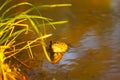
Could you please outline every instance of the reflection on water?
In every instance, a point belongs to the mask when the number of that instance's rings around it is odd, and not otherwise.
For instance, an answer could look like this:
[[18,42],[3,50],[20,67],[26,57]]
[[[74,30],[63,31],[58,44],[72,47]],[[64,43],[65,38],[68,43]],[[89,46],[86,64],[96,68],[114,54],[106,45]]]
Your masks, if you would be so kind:
[[[60,25],[56,25],[58,30],[52,31],[53,35],[54,36],[49,39],[52,40],[61,40],[67,42],[69,46],[69,51],[65,54],[63,58],[60,62],[59,64],[52,64],[45,60],[41,68],[41,65],[36,67],[33,71],[28,73],[29,77],[30,75],[30,80],[81,80],[119,80],[120,78],[120,62],[119,64],[120,58],[120,40],[119,33],[120,35],[120,30],[119,25],[120,27],[120,23],[119,12],[120,14],[119,7],[120,1],[118,0],[83,0],[77,0],[71,1],[65,0],[67,1],[61,1],[55,0],[55,2],[47,2],[53,4],[54,3],[58,2],[63,3],[69,1],[68,2],[73,4],[73,6],[72,7],[49,9],[41,10],[41,11],[43,15],[54,19],[55,20],[68,20],[69,22],[68,24]],[[48,3],[43,1],[43,3],[47,4]],[[48,33],[50,30],[52,29],[48,29]]]
[[[120,20],[116,15],[116,6],[113,6],[113,1],[115,5],[115,0],[113,0],[110,4],[110,0],[102,1],[96,0],[88,1],[90,0],[86,0],[84,1],[72,1],[70,2],[74,5],[71,7],[58,10],[54,9],[52,13],[50,10],[50,14],[47,14],[43,12],[44,15],[49,16],[56,20],[59,19],[65,19],[69,20],[69,23],[65,25],[59,26],[57,26],[57,30],[53,32],[54,36],[51,38],[54,40],[62,40],[68,43],[70,47],[68,52],[65,54],[63,58],[59,64],[54,64],[54,65],[45,60],[43,66],[42,65],[43,74],[47,74],[43,76],[45,80],[115,80],[120,79],[119,74],[120,76],[120,63],[119,65],[120,58],[119,60],[120,54],[119,55],[120,45],[120,36],[119,38],[120,30],[119,26],[120,24]],[[59,15],[60,16],[54,15],[52,14],[54,13]],[[39,77],[39,79],[44,79]],[[119,4],[120,4],[120,3],[116,3]]]
[[[44,16],[49,17],[55,20],[68,20],[69,22],[68,24],[60,25],[56,25],[57,29],[58,30],[54,30],[48,29],[48,32],[52,31],[53,36],[48,39],[53,40],[61,40],[66,42],[69,46],[69,51],[65,54],[63,58],[59,64],[52,64],[45,60],[44,61],[42,67],[41,65],[34,68],[35,69],[27,74],[30,78],[30,80],[120,80],[120,35],[120,15],[119,17],[120,9],[120,1],[118,0],[72,0],[74,1],[68,0],[48,0],[48,2],[44,0],[40,1],[36,0],[38,2],[32,2],[37,5],[41,4],[45,4],[66,3],[71,3],[74,5],[71,7],[56,8],[48,9],[42,9],[41,12]],[[27,0],[31,2],[33,1],[31,0]]]
[[[120,18],[118,17],[119,12],[119,7],[120,1],[118,0],[111,0],[113,1],[107,0],[84,0],[78,1],[80,0],[76,0],[74,1],[67,1],[73,4],[73,6],[71,7],[56,9],[54,9],[47,11],[51,14],[46,13],[45,14],[46,10],[41,10],[43,11],[43,15],[50,17],[56,20],[62,19],[63,20],[68,20],[69,22],[70,23],[61,26],[59,25],[55,25],[57,26],[57,30],[52,32],[53,34],[52,40],[62,40],[68,43],[69,47],[69,51],[65,54],[63,58],[59,64],[52,64],[45,60],[43,65],[42,68],[38,67],[37,68],[34,72],[38,73],[35,75],[36,79],[37,80],[43,79],[46,80],[119,80],[120,78],[120,62],[119,64],[120,58],[120,36],[119,38],[120,31],[120,27],[119,29],[120,23]],[[39,70],[42,69],[42,71]],[[33,80],[32,77],[31,80]],[[52,14],[57,14],[55,15]]]

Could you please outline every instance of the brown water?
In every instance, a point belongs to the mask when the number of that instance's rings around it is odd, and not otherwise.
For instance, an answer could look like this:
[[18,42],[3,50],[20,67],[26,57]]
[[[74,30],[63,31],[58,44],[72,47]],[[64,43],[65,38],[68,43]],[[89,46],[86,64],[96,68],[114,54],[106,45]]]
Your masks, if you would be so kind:
[[[66,24],[60,25],[56,25],[56,30],[49,29],[53,35],[52,37],[47,40],[58,40],[65,41],[69,46],[69,51],[65,53],[64,57],[63,58],[60,62],[59,64],[53,64],[49,63],[45,58],[43,64],[38,65],[31,71],[27,73],[28,77],[32,80],[120,80],[120,29],[120,1],[118,0],[67,0],[48,0],[46,3],[46,0],[37,0],[33,2],[32,1],[32,0],[30,2],[35,4],[36,5],[45,4],[66,3],[71,3],[73,7],[54,8],[50,8],[42,9],[41,12],[44,16],[54,19],[54,21],[62,20],[66,20],[70,21]],[[41,62],[37,61],[35,62],[38,64]],[[30,64],[33,65],[34,67],[34,64]]]
[[[70,22],[69,23],[62,25],[56,25],[57,28],[58,29],[52,32],[53,34],[52,38],[49,39],[54,40],[60,40],[64,41],[69,44],[69,51],[65,54],[63,58],[59,64],[52,64],[45,60],[43,63],[42,68],[40,67],[42,66],[38,67],[34,70],[34,75],[32,73],[30,80],[33,80],[33,76],[36,80],[120,80],[120,39],[120,17],[119,19],[120,14],[120,10],[119,6],[120,2],[119,0],[111,0],[113,1],[107,0],[76,0],[72,1],[66,0],[67,1],[62,1],[48,2],[48,3],[52,4],[53,3],[71,3],[72,7],[57,8],[41,10],[42,14],[55,20],[67,20]],[[46,0],[42,2],[47,4]]]

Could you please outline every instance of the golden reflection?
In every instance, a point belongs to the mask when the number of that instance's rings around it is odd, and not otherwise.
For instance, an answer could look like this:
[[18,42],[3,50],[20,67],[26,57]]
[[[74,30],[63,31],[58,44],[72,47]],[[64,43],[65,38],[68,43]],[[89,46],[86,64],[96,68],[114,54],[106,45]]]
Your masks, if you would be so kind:
[[[68,10],[68,7],[67,10],[69,11],[67,12],[72,14],[72,17],[71,15],[67,15],[65,11],[65,14],[63,14],[64,12],[61,8],[62,13],[58,11],[57,13],[55,12],[57,16],[54,15],[53,19],[54,17],[55,19],[59,17],[60,16],[65,17],[65,18],[70,16],[68,25],[64,25],[56,27],[56,31],[53,31],[53,37],[56,41],[57,38],[58,40],[61,39],[67,40],[65,41],[69,43],[67,44],[72,44],[76,43],[80,40],[83,39],[84,33],[85,35],[87,31],[88,32],[92,29],[94,29],[95,33],[94,35],[100,36],[98,35],[105,34],[103,33],[107,31],[105,30],[111,28],[112,24],[112,17],[110,13],[111,11],[110,2],[112,1],[108,0],[104,0],[106,1],[100,0],[89,0],[91,1],[87,0],[82,1],[76,0],[78,1],[74,0],[76,1],[72,1],[73,6]],[[47,30],[50,31],[50,30],[51,29]],[[73,16],[74,14],[74,18]],[[95,6],[92,6],[93,5]]]

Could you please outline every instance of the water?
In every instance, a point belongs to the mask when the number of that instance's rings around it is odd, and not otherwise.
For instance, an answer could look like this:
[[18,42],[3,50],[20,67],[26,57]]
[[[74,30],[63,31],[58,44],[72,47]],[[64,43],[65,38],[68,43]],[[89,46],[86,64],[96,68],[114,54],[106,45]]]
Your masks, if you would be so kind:
[[[52,32],[53,33],[52,40],[61,40],[67,42],[69,46],[69,51],[65,54],[63,58],[60,62],[59,64],[52,64],[45,60],[43,64],[42,69],[43,72],[40,71],[36,73],[42,72],[40,73],[43,75],[37,74],[34,76],[39,77],[35,79],[38,80],[119,80],[120,78],[120,62],[119,64],[120,58],[120,35],[119,37],[120,31],[120,20],[119,16],[120,10],[119,6],[120,2],[119,0],[111,0],[113,1],[108,0],[104,1],[105,0],[91,0],[93,1],[86,0],[82,1],[76,0],[72,1],[68,1],[68,2],[73,4],[73,6],[71,7],[61,8],[48,10],[48,12],[46,13],[47,10],[43,10],[43,15],[47,16],[54,19],[55,20],[67,20],[70,22],[69,23],[62,25],[55,25],[57,26],[57,30]],[[38,69],[39,70],[40,66]]]
[[[27,75],[29,76],[30,80],[120,80],[120,29],[120,1],[118,0],[72,0],[74,1],[68,0],[58,0],[42,1],[37,0],[33,2],[36,5],[45,4],[66,3],[71,3],[73,7],[53,8],[47,8],[40,10],[43,16],[49,17],[53,19],[54,19],[54,21],[64,20],[68,20],[70,22],[69,23],[61,25],[56,25],[57,30],[52,30],[52,28],[48,29],[48,32],[50,32],[54,35],[52,37],[47,40],[61,40],[65,42],[69,45],[69,51],[65,53],[64,57],[62,59],[59,64],[53,64],[49,63],[46,59],[44,59],[43,64],[37,65],[33,70],[28,72]],[[37,61],[35,62],[38,64],[41,62]],[[29,0],[32,4],[32,0],[31,1]]]

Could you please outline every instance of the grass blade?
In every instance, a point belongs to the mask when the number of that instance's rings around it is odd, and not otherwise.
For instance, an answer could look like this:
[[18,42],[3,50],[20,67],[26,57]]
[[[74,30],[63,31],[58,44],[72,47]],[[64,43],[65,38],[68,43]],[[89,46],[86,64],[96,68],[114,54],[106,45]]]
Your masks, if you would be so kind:
[[21,2],[21,3],[14,5],[9,8],[5,11],[3,13],[1,17],[4,18],[5,14],[7,13],[14,8],[19,7],[17,6],[27,5],[31,6],[33,5],[27,2]]
[[71,4],[55,4],[51,5],[45,5],[39,6],[43,8],[44,7],[52,8],[59,7],[68,7],[73,5]]
[[0,11],[11,1],[13,0],[6,0],[0,7]]

